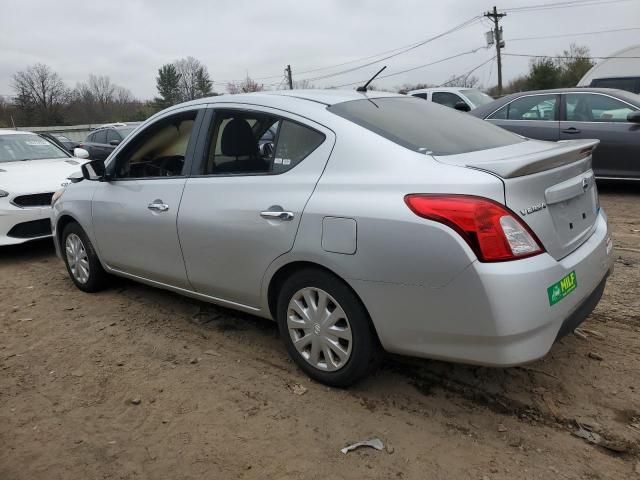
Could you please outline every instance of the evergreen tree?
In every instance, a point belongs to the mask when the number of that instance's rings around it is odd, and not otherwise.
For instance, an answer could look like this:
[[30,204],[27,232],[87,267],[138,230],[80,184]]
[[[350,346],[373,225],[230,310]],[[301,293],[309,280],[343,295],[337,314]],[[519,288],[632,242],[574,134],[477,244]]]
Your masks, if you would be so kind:
[[157,105],[162,108],[166,108],[180,102],[180,85],[181,75],[177,72],[176,67],[172,64],[164,64],[158,71],[158,77],[156,77],[157,89],[160,96],[155,99]]

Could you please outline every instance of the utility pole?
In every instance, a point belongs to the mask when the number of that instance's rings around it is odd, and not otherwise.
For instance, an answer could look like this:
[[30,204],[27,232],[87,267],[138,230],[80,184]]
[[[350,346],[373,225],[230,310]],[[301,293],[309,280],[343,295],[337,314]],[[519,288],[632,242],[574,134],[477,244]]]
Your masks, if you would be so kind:
[[287,77],[290,91],[291,90],[293,90],[293,84],[291,67],[292,66],[288,65],[287,66],[285,69],[285,73]]
[[484,14],[484,16],[490,19],[494,22],[494,29],[493,29],[496,48],[496,53],[498,77],[498,95],[502,95],[502,75],[501,50],[504,46],[503,38],[502,33],[502,28],[498,25],[501,18],[507,15],[506,13],[498,13],[495,5],[492,12],[490,11]]

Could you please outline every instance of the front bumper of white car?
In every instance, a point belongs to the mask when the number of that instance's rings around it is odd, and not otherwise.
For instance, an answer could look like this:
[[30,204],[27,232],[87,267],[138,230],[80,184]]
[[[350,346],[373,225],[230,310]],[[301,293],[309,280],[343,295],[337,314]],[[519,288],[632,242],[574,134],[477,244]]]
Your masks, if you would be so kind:
[[[587,317],[598,303],[608,276],[613,267],[612,247],[606,217],[602,211],[598,217],[596,229],[590,238],[569,255],[558,261],[546,253],[518,261],[498,263],[473,262],[451,282],[440,288],[371,282],[350,281],[367,306],[384,349],[395,353],[493,366],[508,366],[526,363],[543,357],[558,338],[571,331]],[[553,288],[564,280],[562,295],[558,296]]]
[[50,207],[50,193],[21,194],[0,198],[0,246],[13,245],[51,236]]

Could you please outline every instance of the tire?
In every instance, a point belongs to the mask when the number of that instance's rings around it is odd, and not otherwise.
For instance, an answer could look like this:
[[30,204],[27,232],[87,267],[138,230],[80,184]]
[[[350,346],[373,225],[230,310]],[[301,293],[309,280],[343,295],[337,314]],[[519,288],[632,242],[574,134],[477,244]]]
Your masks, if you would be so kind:
[[305,269],[294,273],[283,282],[279,292],[277,304],[277,320],[281,336],[291,357],[308,376],[322,383],[336,387],[347,387],[364,378],[376,368],[381,357],[381,348],[368,314],[360,300],[348,286],[339,278],[325,271],[318,269]]
[[86,234],[79,224],[74,222],[67,225],[62,232],[61,243],[61,248],[62,254],[69,276],[77,287],[84,292],[93,293],[101,290],[107,285],[108,275],[103,268],[91,242]]

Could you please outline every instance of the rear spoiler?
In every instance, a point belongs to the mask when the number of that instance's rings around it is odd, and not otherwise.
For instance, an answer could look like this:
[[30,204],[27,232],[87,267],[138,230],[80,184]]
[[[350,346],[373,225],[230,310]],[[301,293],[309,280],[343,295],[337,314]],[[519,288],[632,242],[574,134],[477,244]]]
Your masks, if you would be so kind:
[[528,175],[555,168],[572,163],[592,155],[593,150],[598,146],[600,140],[584,139],[586,140],[567,140],[554,143],[548,142],[550,148],[528,154],[473,163],[465,166],[472,168],[487,171],[498,175],[503,178],[510,178]]

